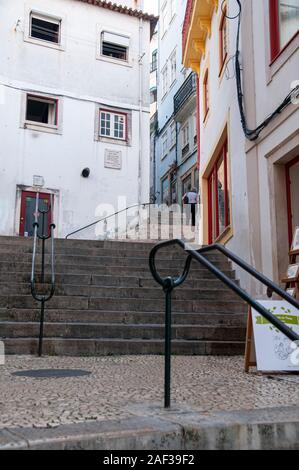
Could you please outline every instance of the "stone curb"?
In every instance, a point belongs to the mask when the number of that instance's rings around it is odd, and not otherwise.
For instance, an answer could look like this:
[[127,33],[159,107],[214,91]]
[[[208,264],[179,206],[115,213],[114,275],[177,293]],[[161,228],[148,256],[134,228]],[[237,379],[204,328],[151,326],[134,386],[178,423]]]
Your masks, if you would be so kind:
[[40,429],[36,428],[8,428],[0,431],[0,450],[154,450],[276,450],[280,449],[287,450],[299,449],[299,407],[274,408],[259,410],[209,413],[202,413],[187,408],[167,411],[155,406],[141,407],[132,405],[131,410],[137,417],[119,421],[107,421],[59,426],[55,428]]

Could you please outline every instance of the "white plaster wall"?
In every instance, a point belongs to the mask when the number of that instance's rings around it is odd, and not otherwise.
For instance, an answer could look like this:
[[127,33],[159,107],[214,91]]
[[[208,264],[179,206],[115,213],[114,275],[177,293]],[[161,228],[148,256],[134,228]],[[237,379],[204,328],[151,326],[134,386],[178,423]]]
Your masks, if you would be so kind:
[[[203,83],[206,67],[209,66],[210,112],[208,119],[204,124],[203,119],[204,114],[203,105],[203,96],[200,97],[201,115],[201,169],[203,173],[214,152],[226,123],[228,127],[228,144],[231,192],[231,212],[233,235],[226,246],[247,261],[250,261],[249,246],[249,230],[246,173],[245,138],[241,127],[239,110],[237,104],[236,84],[234,76],[233,62],[228,63],[228,73],[231,78],[227,79],[225,75],[219,79],[219,26],[221,14],[220,5],[212,20],[212,29],[211,38],[207,40],[206,53],[201,62],[201,72],[200,76],[201,92],[203,88]],[[235,55],[236,22],[228,20],[228,56]],[[237,270],[237,274],[243,286],[248,288],[249,284],[248,276],[241,271]],[[229,8],[232,4],[232,11],[234,11],[234,1],[229,1]]]
[[[275,61],[271,64],[270,43],[269,12],[268,1],[251,0],[252,16],[253,39],[252,56],[254,75],[254,83],[255,97],[250,96],[249,90],[244,88],[247,106],[246,112],[249,117],[249,124],[252,129],[266,119],[279,106],[290,91],[292,82],[299,80],[299,35],[295,38]],[[260,263],[262,271],[271,278],[279,282],[277,276],[279,255],[276,251],[280,249],[276,243],[276,234],[275,221],[279,224],[279,215],[271,212],[271,199],[273,192],[272,183],[269,176],[269,159],[278,149],[282,157],[288,157],[288,152],[296,153],[296,148],[292,149],[289,144],[292,138],[299,134],[299,108],[294,105],[291,105],[272,121],[272,122],[261,134],[259,139],[253,145],[247,145],[248,156],[250,157],[252,149],[257,152],[258,169],[258,181],[253,182],[257,187],[260,194],[259,205],[255,222],[261,234],[261,258]],[[244,69],[244,75],[250,72]],[[285,159],[280,164],[287,163]],[[252,247],[253,254],[256,247]],[[287,261],[287,251],[285,255]]]
[[[149,55],[150,27],[148,22],[139,23],[139,19],[72,0],[26,0],[25,5],[63,18],[66,23],[65,35],[65,50],[61,51],[24,42],[25,14],[24,0],[0,1],[0,16],[5,19],[0,30],[0,41],[2,45],[0,72],[0,137],[0,234],[11,235],[16,233],[18,215],[15,211],[17,185],[31,186],[33,175],[42,175],[45,179],[45,189],[59,191],[55,207],[55,217],[58,224],[58,235],[63,236],[72,229],[94,220],[96,207],[102,203],[110,203],[116,206],[117,196],[126,196],[128,205],[149,200]],[[25,89],[59,96],[63,106],[62,134],[58,135],[21,128],[22,94]],[[132,132],[131,147],[94,141],[96,107],[99,103],[128,109],[132,114]],[[96,59],[97,25],[101,25],[114,31],[127,31],[131,37],[131,58],[129,67]],[[104,169],[104,152],[106,148],[122,151],[122,170]],[[139,35],[141,30],[142,39],[141,54],[145,53],[142,61],[143,65],[139,66]],[[80,174],[85,166],[91,169],[90,179],[83,179]],[[142,85],[141,102],[139,91],[139,74],[140,68]],[[15,31],[14,27],[19,19],[19,25]]]

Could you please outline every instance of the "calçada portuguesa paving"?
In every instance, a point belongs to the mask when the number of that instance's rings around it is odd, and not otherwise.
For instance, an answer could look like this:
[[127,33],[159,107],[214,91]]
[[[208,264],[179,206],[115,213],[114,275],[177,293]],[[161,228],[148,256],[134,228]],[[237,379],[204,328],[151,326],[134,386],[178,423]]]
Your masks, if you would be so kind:
[[[143,406],[154,405],[163,406],[164,368],[164,360],[162,356],[135,356],[82,358],[74,357],[50,357],[40,358],[25,356],[7,356],[5,365],[0,366],[0,427],[6,429],[19,427],[28,428],[52,428],[65,424],[128,419],[134,417]],[[172,400],[176,407],[181,408],[187,406],[206,415],[214,411],[255,410],[271,408],[285,408],[299,404],[299,375],[261,376],[254,371],[249,374],[244,373],[244,357],[177,357],[172,359]],[[13,373],[32,369],[79,369],[90,372],[90,375],[79,377],[39,378],[16,376]]]

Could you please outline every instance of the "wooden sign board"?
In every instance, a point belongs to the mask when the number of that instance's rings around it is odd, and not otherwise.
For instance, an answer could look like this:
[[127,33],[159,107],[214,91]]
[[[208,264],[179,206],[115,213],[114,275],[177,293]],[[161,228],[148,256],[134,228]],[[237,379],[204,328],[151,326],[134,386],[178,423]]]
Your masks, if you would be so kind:
[[[259,312],[249,309],[245,361],[245,371],[248,372],[250,367],[257,365],[258,371],[265,372],[299,372],[299,350],[296,345],[264,318]],[[299,310],[284,301],[277,301],[267,300],[258,302],[276,316],[294,331],[299,334]]]

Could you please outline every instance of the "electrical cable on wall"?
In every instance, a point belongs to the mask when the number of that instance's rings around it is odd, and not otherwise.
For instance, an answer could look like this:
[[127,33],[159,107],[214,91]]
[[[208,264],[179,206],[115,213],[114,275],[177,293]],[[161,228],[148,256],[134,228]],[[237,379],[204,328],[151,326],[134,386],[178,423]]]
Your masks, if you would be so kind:
[[245,135],[250,141],[254,141],[258,139],[262,131],[268,126],[270,122],[286,108],[293,103],[294,98],[298,97],[299,93],[299,85],[294,88],[286,97],[283,101],[258,127],[254,129],[250,129],[248,126],[244,108],[243,97],[242,78],[241,74],[240,55],[240,36],[241,24],[242,6],[240,0],[236,0],[239,8],[239,13],[233,16],[227,16],[225,6],[226,0],[223,0],[221,8],[223,13],[228,20],[238,19],[237,37],[236,44],[235,64],[235,68],[237,91],[237,96],[241,119],[242,127]]

